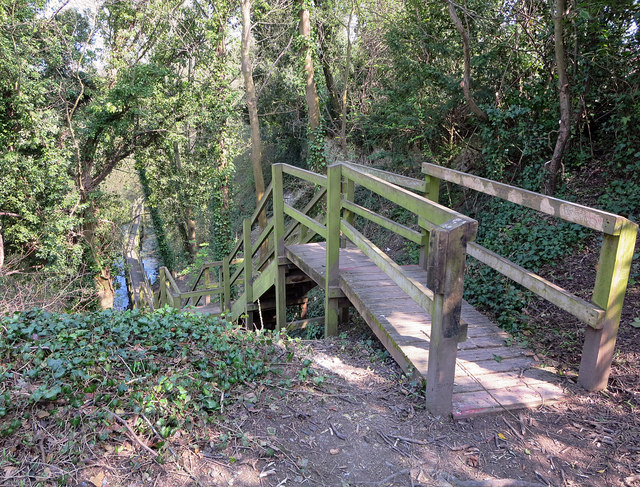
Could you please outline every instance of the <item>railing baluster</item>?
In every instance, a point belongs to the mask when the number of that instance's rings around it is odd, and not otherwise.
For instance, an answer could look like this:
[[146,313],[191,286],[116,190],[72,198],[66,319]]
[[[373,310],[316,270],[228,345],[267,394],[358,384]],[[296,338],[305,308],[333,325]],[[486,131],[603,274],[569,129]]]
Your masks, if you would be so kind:
[[283,168],[282,164],[273,164],[272,169],[273,197],[274,242],[275,248],[275,256],[277,264],[277,274],[275,279],[276,299],[276,329],[278,330],[286,328],[286,271],[285,242],[284,211],[283,176]]
[[326,247],[325,292],[325,336],[336,336],[339,320],[339,307],[338,298],[340,294],[339,281],[339,259],[340,237],[341,203],[341,185],[342,167],[339,163],[329,166],[327,173],[327,219],[326,226],[327,230]]

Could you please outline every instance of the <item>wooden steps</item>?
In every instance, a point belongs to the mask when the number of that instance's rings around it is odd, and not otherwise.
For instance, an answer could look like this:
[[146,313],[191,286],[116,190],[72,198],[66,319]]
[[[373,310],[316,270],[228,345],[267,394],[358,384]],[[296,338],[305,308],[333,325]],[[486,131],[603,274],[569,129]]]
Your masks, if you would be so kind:
[[[468,340],[459,344],[453,398],[453,418],[463,418],[502,410],[538,406],[556,401],[563,397],[563,389],[557,385],[558,376],[537,367],[536,362],[522,348],[507,344],[508,335],[467,303],[463,301],[462,320],[468,324]],[[362,316],[391,355],[406,372],[426,377],[429,352],[430,316],[408,296],[357,248],[340,249],[340,289]],[[324,283],[326,255],[324,242],[286,246],[286,257],[319,285]],[[426,271],[417,266],[403,266],[403,270],[412,278],[426,285]]]

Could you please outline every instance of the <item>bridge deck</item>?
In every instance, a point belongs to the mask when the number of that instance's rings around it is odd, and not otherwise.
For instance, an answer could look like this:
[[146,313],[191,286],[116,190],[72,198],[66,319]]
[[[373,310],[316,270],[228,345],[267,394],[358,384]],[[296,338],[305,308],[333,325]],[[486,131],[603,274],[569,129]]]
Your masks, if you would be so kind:
[[[507,409],[534,407],[562,399],[563,391],[555,374],[536,367],[536,363],[523,348],[509,344],[508,335],[467,303],[463,301],[462,318],[468,325],[468,340],[459,344],[453,398],[453,414],[456,419]],[[430,316],[409,297],[384,273],[357,248],[340,249],[340,289],[362,316],[392,356],[404,370],[426,377],[429,350]],[[288,259],[317,283],[323,287],[326,261],[325,243],[287,245],[286,254]],[[418,266],[403,266],[404,270],[413,278],[426,285],[426,272]]]

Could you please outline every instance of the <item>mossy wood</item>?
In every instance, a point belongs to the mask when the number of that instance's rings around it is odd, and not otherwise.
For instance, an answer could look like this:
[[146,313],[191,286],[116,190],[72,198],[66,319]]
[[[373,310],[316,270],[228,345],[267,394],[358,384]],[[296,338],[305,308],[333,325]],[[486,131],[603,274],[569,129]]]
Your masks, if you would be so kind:
[[586,329],[578,381],[586,390],[600,390],[607,387],[623,302],[627,286],[638,228],[636,224],[621,216],[465,173],[423,162],[422,170],[428,177],[437,178],[469,188],[604,233],[593,296],[591,304],[543,278],[476,244],[469,246],[469,254],[589,325]]
[[[251,217],[243,221],[243,236],[223,261],[206,265],[200,272],[195,286],[204,278],[204,288],[182,293],[167,269],[161,268],[158,303],[177,307],[212,296],[220,296],[220,308],[235,317],[245,315],[250,326],[266,309],[277,329],[286,329],[286,306],[303,303],[304,292],[317,283],[325,289],[325,336],[336,335],[345,304],[354,305],[397,361],[408,371],[415,365],[427,382],[426,405],[435,414],[473,415],[473,407],[460,406],[462,400],[454,398],[458,350],[478,350],[464,355],[469,360],[480,361],[483,366],[465,365],[465,372],[487,371],[519,390],[527,388],[511,370],[526,360],[502,350],[504,360],[494,365],[489,352],[500,349],[504,341],[484,323],[477,329],[468,329],[467,324],[487,321],[467,304],[466,319],[462,298],[467,253],[588,323],[579,383],[594,390],[606,384],[631,260],[637,227],[621,217],[432,165],[424,164],[425,180],[419,180],[349,163],[330,165],[326,176],[283,164],[272,165],[272,182]],[[456,182],[552,214],[605,231],[593,302],[589,303],[473,242],[478,222],[438,203],[441,180]],[[354,227],[356,214],[421,246],[419,266],[400,266]],[[418,231],[354,202],[356,184],[415,214]],[[320,187],[301,211],[284,202],[284,173]],[[273,215],[254,243],[250,233],[260,213],[272,203]],[[471,399],[479,394],[472,383],[464,391]],[[541,397],[558,396],[555,388],[541,392]],[[325,222],[316,209],[326,203]],[[317,235],[324,238],[326,243],[307,243]],[[418,306],[409,320],[403,313],[412,307]],[[302,320],[294,326],[305,326],[313,321]],[[481,410],[492,410],[496,407],[483,405]],[[534,404],[525,400],[511,404]],[[468,332],[472,343],[465,344]]]

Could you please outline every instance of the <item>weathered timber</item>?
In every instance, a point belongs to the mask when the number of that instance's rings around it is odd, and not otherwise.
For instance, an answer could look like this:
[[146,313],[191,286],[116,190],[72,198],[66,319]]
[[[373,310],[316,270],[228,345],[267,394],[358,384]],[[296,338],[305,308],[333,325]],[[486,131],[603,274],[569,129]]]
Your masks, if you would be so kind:
[[283,172],[294,176],[316,185],[324,187],[328,186],[327,185],[327,176],[286,164],[276,164],[282,166],[282,170]]
[[620,230],[618,235],[604,235],[593,294],[593,302],[606,310],[602,326],[598,329],[586,328],[578,381],[586,390],[600,390],[606,388],[610,372],[625,293],[633,257],[638,226],[628,221]]
[[474,242],[468,244],[468,254],[552,303],[588,324],[595,329],[600,328],[605,315],[605,310],[576,296],[571,293],[536,274],[525,269]]
[[327,172],[327,208],[326,243],[325,286],[325,336],[336,336],[339,320],[339,308],[336,291],[339,291],[339,261],[340,239],[341,205],[341,195],[342,165],[330,165]]
[[258,237],[252,248],[252,258],[256,254],[258,250],[269,236],[272,233],[274,224],[273,223],[273,219],[271,219],[265,228]]
[[253,297],[252,285],[253,283],[253,272],[251,255],[253,254],[252,250],[251,235],[251,220],[246,218],[243,222],[243,238],[244,242],[243,244],[246,257],[244,261],[244,276],[245,298],[247,302],[253,302]]
[[428,163],[422,163],[422,169],[423,173],[493,196],[533,209],[537,211],[599,231],[612,235],[617,235],[627,220],[620,216],[567,201],[537,193],[462,172]]
[[450,414],[452,410],[452,397],[455,372],[457,343],[466,339],[466,327],[460,324],[466,250],[467,242],[474,239],[477,228],[477,222],[460,219],[456,219],[441,225],[440,229],[431,232],[427,265],[427,284],[434,294],[433,302],[426,390],[426,401],[428,409],[434,414]]
[[471,221],[470,218],[446,207],[434,202],[403,188],[396,186],[381,179],[363,172],[350,166],[344,166],[342,169],[344,177],[351,179],[358,184],[418,215],[438,225],[455,218]]
[[[311,210],[323,199],[326,194],[326,187],[324,187],[319,190],[316,193],[312,198],[305,206],[301,211],[307,216]],[[292,221],[287,227],[285,231],[285,240],[290,238],[293,233],[300,225],[300,223],[296,221]],[[296,243],[306,243],[308,242],[303,242],[304,236],[300,234],[300,240]]]
[[352,226],[343,221],[341,225],[341,229],[350,240],[366,255],[407,294],[427,312],[431,311],[433,304],[433,292],[422,284],[405,275],[400,266],[396,263]]
[[286,268],[285,245],[284,206],[283,179],[284,164],[274,164],[272,167],[274,223],[274,247],[275,265],[277,266],[276,275],[274,280],[276,296],[276,329],[280,330],[286,326],[286,285],[285,278]]
[[289,216],[301,224],[305,226],[321,236],[321,237],[326,238],[326,227],[307,215],[300,211],[285,203],[284,204],[284,212]]
[[[342,200],[342,208],[352,213],[356,214],[377,224],[413,242],[420,244],[422,240],[422,234],[408,227],[376,213],[366,208],[347,200]],[[348,218],[344,218],[347,223],[354,224]]]
[[262,197],[258,203],[255,210],[249,219],[252,226],[257,221],[259,216],[262,212],[266,210],[266,206],[269,200],[272,196],[273,190],[273,181],[267,187]]
[[[429,248],[430,231],[433,230],[433,224],[418,214],[418,223],[421,228],[422,239],[420,243],[421,247],[419,257],[419,265],[426,270],[427,264],[427,259]],[[436,203],[439,203],[440,179],[427,175],[425,178],[425,184],[424,197]]]
[[425,181],[394,173],[379,169],[350,162],[343,162],[343,164],[379,178],[395,185],[420,192],[424,192],[426,187]]

